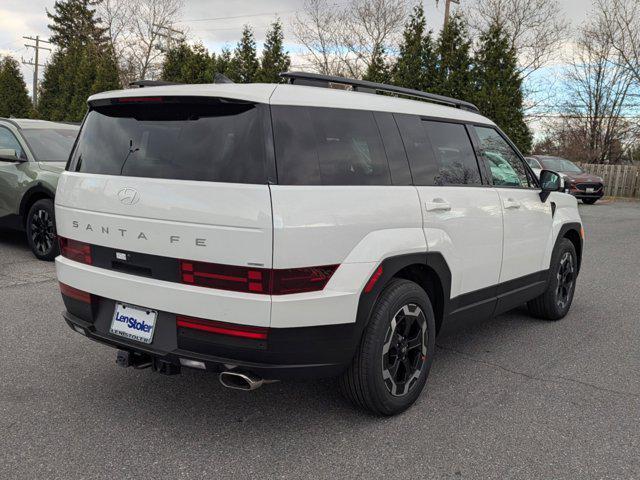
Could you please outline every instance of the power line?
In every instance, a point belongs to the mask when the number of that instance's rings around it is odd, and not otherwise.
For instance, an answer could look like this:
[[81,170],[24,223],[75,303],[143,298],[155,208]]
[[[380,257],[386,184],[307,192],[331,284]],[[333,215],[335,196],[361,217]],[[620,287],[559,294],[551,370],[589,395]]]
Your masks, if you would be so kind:
[[527,114],[523,115],[527,118],[540,119],[550,118],[561,119],[586,119],[593,118],[606,119],[617,118],[627,120],[640,120],[640,116],[630,116],[620,115],[618,116],[606,115],[594,117],[591,117],[587,115],[568,115],[561,113],[549,113],[547,114]]
[[26,61],[22,57],[22,64],[26,65],[30,65],[34,67],[33,80],[33,93],[32,97],[34,108],[37,107],[37,96],[38,84],[39,76],[38,78],[39,67],[44,67],[45,65],[39,63],[39,51],[42,50],[52,51],[52,49],[47,47],[41,46],[40,43],[45,43],[50,44],[49,40],[44,40],[37,36],[35,38],[31,37],[23,36],[22,38],[27,40],[34,41],[36,45],[26,44],[25,43],[25,47],[29,48],[33,48],[35,51],[35,57],[34,61]]
[[244,15],[220,17],[207,18],[191,19],[179,21],[178,23],[196,22],[207,21],[212,21],[225,20],[245,18],[249,18],[263,16],[276,16],[282,14],[294,13],[300,10],[287,10],[289,11],[261,13]]

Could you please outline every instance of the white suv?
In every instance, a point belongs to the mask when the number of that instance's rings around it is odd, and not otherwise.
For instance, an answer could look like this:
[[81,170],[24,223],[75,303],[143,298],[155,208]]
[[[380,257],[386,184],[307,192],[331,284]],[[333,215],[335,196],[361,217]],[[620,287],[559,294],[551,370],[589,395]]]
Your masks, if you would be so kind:
[[[289,73],[290,84],[225,84],[160,86],[96,94],[89,99],[90,109],[56,195],[57,230],[61,238],[61,255],[55,260],[69,325],[81,334],[119,349],[118,364],[174,374],[185,366],[218,373],[224,386],[250,390],[277,379],[339,376],[342,391],[359,406],[386,416],[408,409],[423,389],[435,352],[435,335],[467,320],[488,318],[527,302],[533,315],[554,321],[566,315],[571,303],[581,259],[583,232],[575,198],[561,192],[560,178],[555,172],[542,171],[540,183],[507,137],[470,103],[380,84],[302,73]],[[351,89],[321,88],[336,84]]]

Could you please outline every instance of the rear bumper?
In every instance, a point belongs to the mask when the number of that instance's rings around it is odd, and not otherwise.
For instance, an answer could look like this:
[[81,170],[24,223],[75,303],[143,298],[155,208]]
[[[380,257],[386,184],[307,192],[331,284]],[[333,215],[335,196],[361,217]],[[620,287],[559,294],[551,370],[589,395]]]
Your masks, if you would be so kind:
[[75,300],[63,295],[67,310],[62,314],[69,327],[95,341],[119,349],[142,354],[179,366],[181,358],[203,362],[207,370],[214,373],[234,368],[251,372],[265,379],[299,379],[329,377],[339,375],[349,363],[354,353],[357,342],[355,324],[281,329],[270,329],[267,340],[249,340],[180,328],[176,324],[176,315],[168,312],[159,312],[153,342],[148,345],[123,338],[109,333],[116,301],[103,298],[96,298],[90,312]]
[[[63,316],[71,327],[92,339],[119,349],[146,354],[170,363],[179,364],[181,358],[204,362],[207,370],[218,372],[231,366],[249,371],[266,379],[307,378],[327,377],[340,374],[352,359],[360,338],[361,328],[356,322],[360,287],[353,283],[358,279],[366,281],[376,264],[358,263],[342,265],[331,279],[331,285],[322,291],[280,296],[272,296],[232,292],[188,285],[125,273],[80,263],[59,256],[56,260],[57,275],[61,283],[91,294],[94,300],[90,306],[63,295],[67,310]],[[114,335],[109,332],[117,301],[156,310],[158,315],[153,341],[149,346]],[[177,326],[176,315],[181,315],[237,325],[269,328],[266,341],[220,335]]]

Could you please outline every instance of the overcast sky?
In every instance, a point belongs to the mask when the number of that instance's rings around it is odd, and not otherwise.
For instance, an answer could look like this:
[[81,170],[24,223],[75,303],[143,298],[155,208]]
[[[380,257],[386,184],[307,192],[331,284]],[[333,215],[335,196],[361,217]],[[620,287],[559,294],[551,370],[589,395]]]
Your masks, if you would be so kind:
[[[302,0],[186,0],[181,22],[175,27],[187,29],[190,41],[200,41],[211,50],[218,51],[225,45],[233,47],[238,40],[243,25],[247,23],[253,26],[257,41],[262,42],[267,27],[278,15],[284,23],[287,46],[293,55],[295,64],[295,54],[299,49],[289,27],[291,17],[300,5]],[[47,38],[49,34],[45,9],[53,10],[54,0],[0,0],[0,54],[11,54],[17,59],[32,60],[34,50],[24,47],[25,40],[21,37],[39,35],[43,38]],[[560,0],[562,10],[558,14],[563,15],[575,26],[582,22],[591,5],[591,0]],[[437,30],[442,23],[444,12],[444,1],[440,1],[439,7],[435,7],[436,0],[423,0],[430,27]],[[23,74],[30,90],[34,68],[23,65]],[[469,0],[461,0],[462,9]],[[216,20],[220,17],[238,17]],[[334,0],[339,4],[347,0]]]

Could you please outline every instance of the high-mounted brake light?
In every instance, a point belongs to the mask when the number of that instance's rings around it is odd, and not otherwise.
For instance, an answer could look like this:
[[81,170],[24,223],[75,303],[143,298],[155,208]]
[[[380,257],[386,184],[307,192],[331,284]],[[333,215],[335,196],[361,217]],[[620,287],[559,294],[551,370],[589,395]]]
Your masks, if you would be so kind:
[[62,237],[59,237],[60,252],[63,257],[79,262],[91,265],[92,261],[91,246],[83,242]]
[[268,328],[233,324],[179,315],[176,318],[176,323],[178,327],[185,328],[223,335],[252,339],[259,340],[266,340],[268,335]]
[[114,100],[118,103],[159,103],[163,102],[163,97],[121,97]]
[[91,304],[92,302],[92,297],[90,293],[80,290],[60,282],[59,284],[61,293],[66,296],[84,303]]
[[279,295],[317,291],[323,290],[339,265],[334,265],[275,270],[233,266],[194,261],[180,260],[180,278],[183,283],[211,288],[249,293]]

